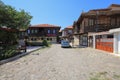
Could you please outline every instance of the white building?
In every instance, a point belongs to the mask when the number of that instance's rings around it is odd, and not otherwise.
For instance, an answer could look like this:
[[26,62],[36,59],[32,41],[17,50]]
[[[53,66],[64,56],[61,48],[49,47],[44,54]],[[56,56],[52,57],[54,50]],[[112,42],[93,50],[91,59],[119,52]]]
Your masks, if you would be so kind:
[[115,28],[117,29],[112,29],[108,31],[111,33],[113,33],[114,37],[114,40],[113,45],[114,43],[113,48],[113,52],[117,54],[120,54],[120,28]]

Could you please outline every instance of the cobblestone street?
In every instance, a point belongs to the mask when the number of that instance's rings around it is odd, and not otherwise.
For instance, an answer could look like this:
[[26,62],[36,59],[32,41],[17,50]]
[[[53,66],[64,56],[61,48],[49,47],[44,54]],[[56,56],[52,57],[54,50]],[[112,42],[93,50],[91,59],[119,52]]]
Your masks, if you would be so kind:
[[93,80],[90,78],[95,76],[93,75],[100,74],[105,74],[106,80],[120,80],[120,57],[118,57],[111,55],[106,52],[89,48],[60,48],[62,47],[58,44],[54,44],[49,48],[41,49],[25,56],[18,59],[14,61],[1,65],[0,66],[0,80]]

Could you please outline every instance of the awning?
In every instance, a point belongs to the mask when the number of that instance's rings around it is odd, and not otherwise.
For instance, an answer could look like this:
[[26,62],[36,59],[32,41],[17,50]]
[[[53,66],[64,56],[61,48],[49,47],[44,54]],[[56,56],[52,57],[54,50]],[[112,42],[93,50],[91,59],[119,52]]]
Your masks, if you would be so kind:
[[115,33],[120,32],[120,28],[116,28],[114,29],[110,29],[109,32],[111,33]]
[[94,32],[88,33],[88,36],[99,35],[106,35],[113,34],[108,31],[104,31],[106,32]]

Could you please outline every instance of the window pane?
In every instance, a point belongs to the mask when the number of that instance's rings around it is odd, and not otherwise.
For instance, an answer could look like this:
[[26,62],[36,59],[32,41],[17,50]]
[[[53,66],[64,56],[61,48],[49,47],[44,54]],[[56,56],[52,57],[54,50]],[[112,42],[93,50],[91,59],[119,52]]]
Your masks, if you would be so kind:
[[48,30],[48,33],[50,33],[50,30]]
[[56,32],[54,29],[53,31],[54,35]]
[[38,30],[36,28],[35,33],[38,33]]
[[30,34],[30,30],[28,30],[28,34]]

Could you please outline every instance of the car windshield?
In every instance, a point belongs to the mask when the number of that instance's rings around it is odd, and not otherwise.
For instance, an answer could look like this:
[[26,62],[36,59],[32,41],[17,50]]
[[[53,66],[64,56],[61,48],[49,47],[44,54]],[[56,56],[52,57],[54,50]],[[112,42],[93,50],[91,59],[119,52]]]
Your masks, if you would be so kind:
[[63,43],[69,43],[67,41]]
[[64,43],[68,44],[70,42],[66,41],[62,41],[62,43]]

